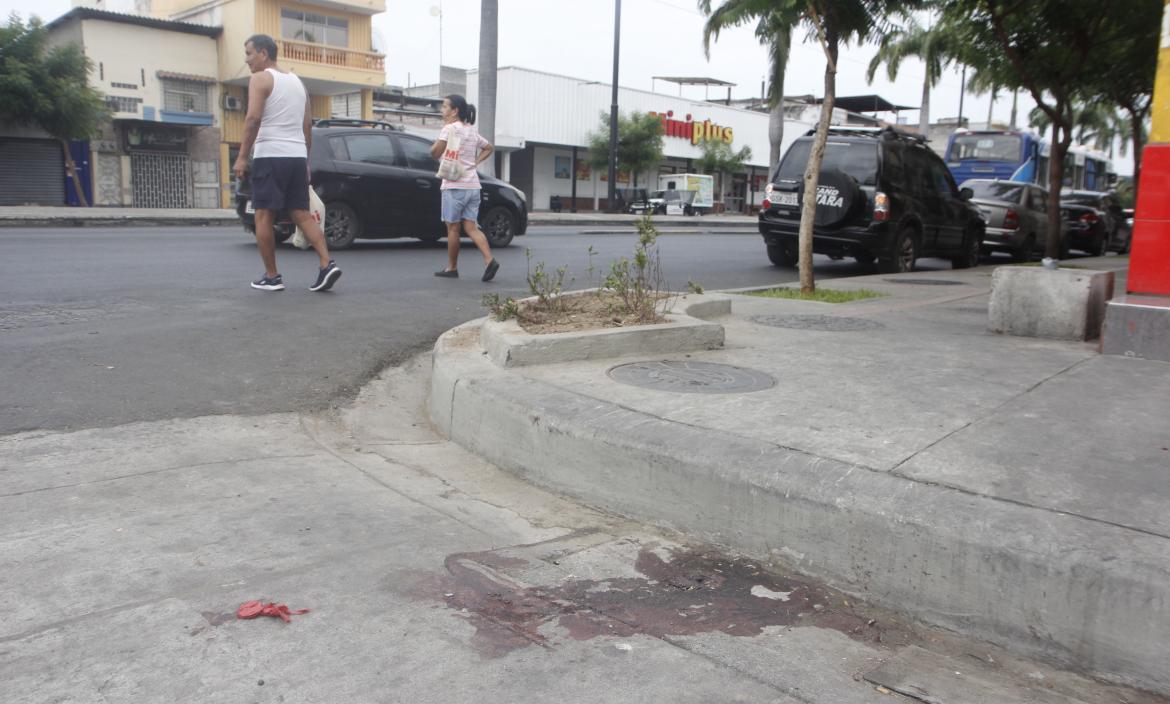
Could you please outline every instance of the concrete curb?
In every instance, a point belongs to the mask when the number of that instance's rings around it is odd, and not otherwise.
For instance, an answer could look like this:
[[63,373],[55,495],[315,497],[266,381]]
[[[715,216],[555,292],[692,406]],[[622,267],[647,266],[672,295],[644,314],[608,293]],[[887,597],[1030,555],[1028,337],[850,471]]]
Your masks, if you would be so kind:
[[441,336],[434,349],[430,413],[435,424],[453,440],[489,461],[541,485],[629,517],[678,530],[747,554],[780,561],[883,606],[909,611],[916,617],[1111,680],[1156,691],[1170,690],[1170,542],[1161,536],[913,480],[718,431],[676,423],[505,371],[486,360],[478,342],[482,321],[472,321]]
[[[688,217],[682,216],[657,216],[652,220],[660,230],[664,228],[691,229],[722,229],[739,228],[758,232],[758,220],[754,218],[731,216]],[[633,228],[641,216],[569,216],[551,216],[541,213],[529,213],[528,226],[568,226],[594,228],[622,226]]]
[[728,298],[711,295],[690,295],[680,301],[681,313],[667,314],[667,323],[633,327],[546,334],[532,334],[523,330],[516,320],[497,321],[489,318],[484,321],[480,333],[480,342],[491,360],[500,367],[509,367],[610,358],[633,354],[664,354],[672,352],[719,349],[723,346],[725,335],[722,326],[704,319],[730,314],[731,302]]
[[175,226],[204,227],[218,227],[240,225],[239,216],[225,217],[201,217],[193,218],[171,217],[126,217],[122,216],[96,217],[87,215],[75,217],[27,218],[0,218],[0,228],[22,228],[45,227],[61,228],[76,227],[152,227]]

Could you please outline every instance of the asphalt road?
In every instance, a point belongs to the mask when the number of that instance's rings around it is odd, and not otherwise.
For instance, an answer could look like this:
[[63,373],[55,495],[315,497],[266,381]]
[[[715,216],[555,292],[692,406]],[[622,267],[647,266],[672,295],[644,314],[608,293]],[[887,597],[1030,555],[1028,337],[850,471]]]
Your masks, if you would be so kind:
[[[566,289],[587,287],[590,260],[598,275],[616,258],[633,254],[634,234],[584,234],[564,226],[536,228],[495,254],[502,266],[495,283],[481,283],[482,261],[468,243],[463,249],[460,280],[436,279],[431,273],[444,265],[445,247],[404,240],[364,242],[335,256],[344,274],[332,293],[307,292],[315,276],[315,255],[283,245],[277,254],[289,291],[260,293],[248,285],[262,270],[253,240],[238,228],[0,229],[0,254],[6,266],[0,284],[0,435],[26,430],[104,427],[135,421],[229,413],[252,414],[312,409],[347,401],[375,373],[430,347],[441,332],[484,313],[480,300],[485,292],[518,297],[526,294],[526,250],[550,269],[568,265]],[[693,280],[709,290],[776,284],[795,280],[796,272],[770,266],[758,235],[697,233],[661,236],[662,267],[669,284],[680,289]],[[817,258],[820,279],[866,273],[857,264]],[[946,263],[927,260],[924,268],[946,268]]]

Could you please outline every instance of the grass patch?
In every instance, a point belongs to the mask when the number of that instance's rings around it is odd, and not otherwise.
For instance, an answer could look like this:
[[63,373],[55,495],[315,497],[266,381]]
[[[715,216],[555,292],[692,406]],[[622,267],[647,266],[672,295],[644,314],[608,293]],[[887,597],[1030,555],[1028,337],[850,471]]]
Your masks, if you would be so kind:
[[873,298],[884,297],[888,295],[867,289],[847,290],[840,290],[821,288],[817,288],[813,294],[803,295],[799,289],[791,288],[773,288],[765,290],[742,292],[747,295],[770,298],[798,300],[813,301],[828,303],[842,303]]

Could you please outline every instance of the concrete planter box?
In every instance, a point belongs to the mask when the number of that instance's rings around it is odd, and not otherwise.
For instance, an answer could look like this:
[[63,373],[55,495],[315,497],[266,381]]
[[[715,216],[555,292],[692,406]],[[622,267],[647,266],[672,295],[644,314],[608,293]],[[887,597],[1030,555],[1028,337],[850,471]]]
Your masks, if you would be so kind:
[[1085,341],[1099,338],[1107,304],[1113,293],[1114,272],[1070,269],[1051,270],[1038,267],[1004,266],[994,270],[989,308],[988,329],[993,332],[1018,336]]
[[674,308],[681,311],[667,314],[667,323],[560,333],[534,334],[524,331],[516,320],[498,321],[488,318],[480,329],[480,340],[490,359],[499,367],[509,367],[610,358],[631,355],[647,355],[716,349],[723,347],[725,337],[722,325],[704,319],[730,314],[731,303],[729,298],[711,295],[688,295],[678,300]]

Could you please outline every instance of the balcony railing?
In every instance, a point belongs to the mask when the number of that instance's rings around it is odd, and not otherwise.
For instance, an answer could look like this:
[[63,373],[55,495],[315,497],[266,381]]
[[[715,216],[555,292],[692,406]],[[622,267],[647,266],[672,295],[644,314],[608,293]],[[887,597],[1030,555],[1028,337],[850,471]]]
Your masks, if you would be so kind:
[[292,60],[346,68],[376,71],[384,71],[385,56],[381,54],[296,41],[281,39],[279,55]]

